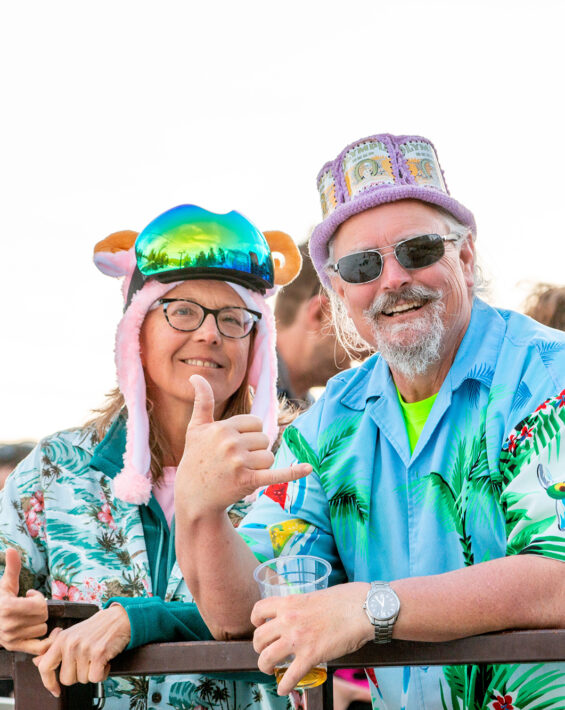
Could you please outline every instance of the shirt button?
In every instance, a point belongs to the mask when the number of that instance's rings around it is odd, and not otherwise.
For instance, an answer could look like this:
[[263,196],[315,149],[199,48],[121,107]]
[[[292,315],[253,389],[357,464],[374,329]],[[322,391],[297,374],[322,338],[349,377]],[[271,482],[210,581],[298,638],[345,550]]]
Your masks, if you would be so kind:
[[162,699],[162,695],[158,692],[154,692],[151,697],[151,701],[154,703],[160,703]]

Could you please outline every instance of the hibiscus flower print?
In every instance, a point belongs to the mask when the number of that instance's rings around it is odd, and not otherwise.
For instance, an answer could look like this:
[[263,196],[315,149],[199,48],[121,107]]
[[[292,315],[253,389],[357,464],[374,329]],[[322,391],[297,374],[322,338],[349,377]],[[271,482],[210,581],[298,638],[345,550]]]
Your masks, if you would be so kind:
[[42,512],[44,509],[44,497],[43,492],[38,490],[34,494],[30,499],[29,504],[31,509],[36,512]]
[[67,601],[84,601],[84,599],[78,588],[73,585],[68,585],[60,580],[54,580],[52,584],[52,598]]
[[515,453],[517,444],[517,438],[515,434],[510,434],[510,435],[506,441],[503,445],[503,450],[507,450],[511,452],[511,453]]
[[98,520],[112,529],[116,529],[117,527],[112,515],[111,509],[109,503],[104,503],[101,508],[97,515]]
[[528,428],[525,424],[521,430],[519,435],[520,441],[525,441],[523,440],[528,439],[532,438],[532,433],[533,427]]
[[35,511],[30,510],[25,513],[25,522],[29,533],[32,538],[36,538],[39,534],[41,529],[41,523]]
[[32,538],[45,537],[43,527],[44,529],[44,520],[42,514],[44,510],[44,499],[42,491],[36,491],[27,501],[24,507],[24,512],[25,522],[29,533]]
[[513,704],[514,700],[512,694],[508,693],[503,695],[494,690],[495,700],[491,702],[488,706],[490,710],[520,710]]
[[105,593],[106,589],[105,583],[100,583],[95,578],[91,577],[84,580],[83,586],[83,600],[87,602],[97,604],[99,607],[101,604],[101,600]]

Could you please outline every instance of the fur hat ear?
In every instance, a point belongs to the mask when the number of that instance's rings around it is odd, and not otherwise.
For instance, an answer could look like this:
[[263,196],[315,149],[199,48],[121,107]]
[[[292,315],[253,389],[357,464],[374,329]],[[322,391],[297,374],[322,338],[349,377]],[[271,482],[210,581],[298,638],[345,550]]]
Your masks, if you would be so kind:
[[298,249],[292,238],[286,233],[279,231],[265,231],[263,233],[270,247],[275,269],[275,277],[274,281],[276,285],[281,286],[287,285],[299,274],[302,264],[302,258]]
[[135,267],[135,255],[132,248],[139,233],[129,230],[123,230],[115,232],[96,244],[94,248],[94,263],[101,272],[109,276],[118,277],[130,275]]

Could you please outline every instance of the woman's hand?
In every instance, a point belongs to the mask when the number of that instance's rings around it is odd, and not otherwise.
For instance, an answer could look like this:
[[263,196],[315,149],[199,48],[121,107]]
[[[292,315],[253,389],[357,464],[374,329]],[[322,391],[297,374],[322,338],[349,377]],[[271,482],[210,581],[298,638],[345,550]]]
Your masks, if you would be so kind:
[[[131,629],[128,615],[120,604],[113,604],[106,609],[101,610],[88,619],[64,630],[55,628],[48,640],[51,644],[48,650],[33,660],[39,670],[44,686],[56,697],[60,696],[60,684],[71,685],[75,683],[101,682],[107,678],[110,668],[110,661],[125,649],[131,638]],[[59,667],[59,682],[56,672]]]
[[4,573],[0,579],[0,645],[10,651],[18,651],[36,655],[43,652],[49,645],[48,639],[39,640],[47,633],[47,619],[48,615],[47,602],[43,594],[36,590],[29,590],[25,597],[18,597],[19,589],[19,578],[21,567],[20,554],[14,548],[7,548],[5,553],[6,557]]
[[278,695],[287,695],[308,672],[316,665],[353,652],[374,638],[374,629],[363,609],[363,605],[369,587],[368,583],[350,583],[307,594],[296,594],[283,597],[270,597],[256,602],[250,619],[257,628],[254,634],[253,645],[259,656],[258,666],[261,671],[272,674],[275,667],[292,654],[294,657],[278,686]]
[[215,514],[225,511],[227,507],[254,492],[257,488],[276,483],[293,480],[308,474],[312,470],[310,464],[297,464],[278,470],[269,469],[275,459],[269,448],[269,440],[262,430],[262,421],[254,415],[237,415],[225,420],[214,421],[214,396],[211,386],[202,376],[193,375],[190,380],[195,390],[193,413],[187,429],[184,453],[177,472],[175,487],[176,511],[189,511],[193,506],[201,516],[207,512]]

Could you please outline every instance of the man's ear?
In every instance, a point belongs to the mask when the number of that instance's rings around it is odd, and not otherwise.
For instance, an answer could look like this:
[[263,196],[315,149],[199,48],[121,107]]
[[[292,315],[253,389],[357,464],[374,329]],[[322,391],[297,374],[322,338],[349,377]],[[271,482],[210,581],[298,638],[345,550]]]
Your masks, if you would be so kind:
[[319,331],[325,323],[327,314],[329,307],[329,302],[326,295],[321,294],[316,294],[303,304],[303,308],[305,323],[305,327],[310,331]]
[[459,256],[466,283],[469,288],[472,288],[474,284],[475,270],[475,263],[476,257],[475,246],[472,234],[469,233],[462,245],[460,251]]

